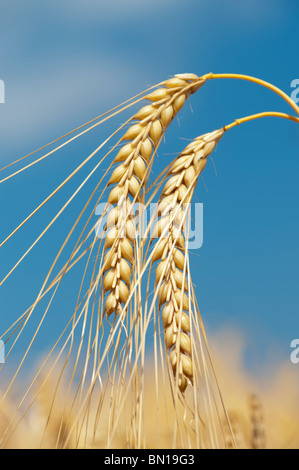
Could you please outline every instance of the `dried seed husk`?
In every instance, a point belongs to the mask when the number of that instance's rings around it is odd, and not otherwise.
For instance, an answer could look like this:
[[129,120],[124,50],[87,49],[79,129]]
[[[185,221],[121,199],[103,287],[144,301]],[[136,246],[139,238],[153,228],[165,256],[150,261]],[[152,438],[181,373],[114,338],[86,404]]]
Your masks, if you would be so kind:
[[125,259],[121,258],[119,261],[120,274],[122,279],[128,284],[130,284],[131,274],[131,269],[130,265]]
[[166,239],[161,239],[157,245],[156,243],[155,249],[154,247],[152,260],[153,264],[156,260],[162,259],[163,253],[167,244],[168,244],[168,240]]
[[180,391],[183,393],[186,389],[188,385],[188,381],[187,379],[184,375],[180,374],[178,384]]
[[207,162],[207,161],[206,157],[205,159],[200,159],[196,164],[196,170],[197,174],[199,174],[203,171],[206,166]]
[[151,139],[146,139],[142,142],[139,153],[143,157],[146,162],[148,162],[152,153],[152,144],[150,140]]
[[181,229],[175,226],[173,226],[171,230],[172,234],[172,238],[174,242],[177,247],[184,251],[185,249],[185,241],[184,236]]
[[120,281],[119,282],[118,286],[119,290],[119,297],[122,303],[126,303],[129,297],[129,290],[127,286],[124,282]]
[[174,115],[174,111],[173,106],[170,105],[161,112],[160,119],[163,126],[165,128],[169,125],[172,120]]
[[147,95],[146,96],[145,98],[151,101],[155,102],[166,99],[168,96],[168,90],[165,88],[160,88]]
[[165,185],[163,190],[163,194],[167,194],[166,195],[175,188],[179,180],[180,176],[181,175],[175,175],[170,178],[169,179]]
[[171,193],[171,195],[164,197],[158,205],[157,212],[157,217],[161,216],[166,211],[168,212],[174,208],[176,204],[176,200],[174,196]]
[[118,231],[117,227],[113,226],[107,233],[105,239],[104,249],[110,248],[113,244],[116,238],[118,238]]
[[174,296],[177,303],[179,309],[181,308],[184,310],[189,311],[189,300],[186,294],[179,290],[175,292]]
[[182,354],[180,358],[181,362],[182,362],[182,366],[184,374],[188,376],[188,377],[192,377],[193,375],[193,366],[192,361],[190,357],[184,354]]
[[146,172],[146,166],[143,159],[139,156],[134,160],[134,173],[140,181],[143,180],[144,177]]
[[170,361],[175,375],[176,373],[178,360],[179,360],[180,366],[181,371],[189,378],[193,376],[193,368],[192,361],[190,357],[184,354],[179,354],[179,359],[176,351],[174,347],[170,353]]
[[182,330],[186,332],[190,332],[190,321],[189,317],[186,313],[182,312],[178,312],[175,316],[176,324],[177,322],[178,327],[180,326]]
[[141,186],[140,183],[136,177],[132,176],[132,177],[129,181],[129,191],[130,195],[134,198],[138,193],[140,189]]
[[134,119],[141,120],[142,120],[152,115],[156,110],[154,106],[152,105],[147,105],[143,107],[134,115]]
[[181,94],[174,102],[174,109],[177,114],[184,105],[186,100],[186,96],[185,94]]
[[151,235],[151,240],[162,237],[163,238],[167,237],[169,232],[168,228],[169,226],[169,215],[168,217],[164,217],[158,220],[158,221],[155,225]]
[[124,193],[124,189],[122,187],[116,186],[110,191],[108,198],[108,203],[113,205],[114,204],[118,203],[121,197]]
[[178,191],[178,200],[181,201],[185,200],[188,189],[186,186],[182,184],[179,188]]
[[125,238],[123,238],[120,242],[121,253],[123,257],[127,259],[130,262],[134,261],[133,260],[134,255],[133,251],[133,247],[129,240],[128,240]]
[[119,182],[128,170],[126,166],[124,165],[119,165],[113,172],[109,180],[109,185],[111,184],[115,184]]
[[159,120],[155,120],[152,124],[149,133],[149,135],[153,142],[155,146],[156,146],[162,134],[162,128],[161,124]]
[[133,140],[143,132],[144,128],[140,123],[132,125],[132,126],[127,130],[125,134],[122,138],[122,140]]
[[108,316],[112,314],[116,307],[117,303],[114,292],[111,292],[107,298],[105,304],[105,309],[107,313]]
[[193,166],[191,166],[185,171],[184,180],[184,181],[187,187],[191,186],[194,182],[196,178],[196,174],[195,170]]
[[164,270],[166,269],[167,271],[167,263],[169,266],[169,264],[168,260],[162,260],[158,265],[156,269],[156,284],[158,283],[162,275]]
[[186,333],[182,332],[180,334],[180,349],[185,353],[191,355],[192,352],[191,347],[191,343],[190,338]]
[[173,88],[182,87],[186,85],[186,80],[181,79],[177,77],[175,77],[168,80],[167,80],[163,83],[166,87],[171,88]]
[[119,151],[114,160],[114,162],[121,162],[126,160],[135,150],[131,143],[128,143],[121,147]]
[[109,228],[116,227],[117,225],[118,220],[119,216],[119,208],[116,206],[108,212],[107,217],[106,227],[109,229]]
[[115,269],[112,269],[105,275],[103,283],[104,291],[105,292],[110,291],[114,286],[116,279],[116,273]]
[[[195,74],[191,73],[184,73],[182,74],[175,74],[175,78],[178,78],[183,80],[186,81],[192,80],[193,81],[199,81],[200,79],[200,77]],[[204,81],[202,80],[201,80],[202,82]]]
[[159,306],[160,306],[169,300],[169,296],[171,287],[171,285],[169,282],[165,282],[160,286],[159,291],[159,296],[158,294],[159,300]]
[[177,335],[173,332],[173,328],[171,324],[165,331],[165,343],[167,348],[170,349],[172,348],[176,341],[176,337]]
[[104,273],[108,271],[110,268],[114,268],[116,266],[117,260],[117,253],[116,253],[109,251],[107,251],[109,252],[105,255],[103,263],[103,271]]
[[194,156],[193,154],[191,155],[188,154],[181,157],[178,157],[174,163],[171,168],[170,173],[177,173],[181,171],[182,169],[186,169],[192,165],[193,164]]
[[[185,257],[183,253],[178,249],[174,248],[173,252],[173,256],[175,264],[177,268],[183,271],[185,267]],[[187,265],[186,268],[187,270]]]
[[135,224],[132,220],[127,220],[126,223],[126,235],[128,238],[128,239],[132,241],[135,240],[136,233],[136,229]]
[[174,280],[178,288],[181,289],[183,288],[187,293],[188,291],[188,284],[186,278],[183,273],[183,272],[178,269],[175,269],[172,273],[173,277],[174,275]]
[[162,314],[162,318],[164,327],[168,326],[173,320],[174,309],[173,304],[174,303],[170,302],[163,307]]

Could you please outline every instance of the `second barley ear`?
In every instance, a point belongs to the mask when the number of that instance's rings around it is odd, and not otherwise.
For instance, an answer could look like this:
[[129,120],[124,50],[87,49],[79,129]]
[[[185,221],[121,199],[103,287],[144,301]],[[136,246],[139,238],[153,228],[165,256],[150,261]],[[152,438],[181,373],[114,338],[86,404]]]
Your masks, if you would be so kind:
[[168,176],[159,201],[157,215],[159,217],[154,228],[153,237],[157,239],[153,254],[153,262],[159,261],[156,270],[156,285],[160,287],[158,292],[159,310],[162,316],[166,349],[169,351],[169,357],[174,376],[180,391],[184,392],[188,384],[193,384],[192,338],[190,324],[191,299],[188,290],[187,253],[185,245],[186,232],[185,225],[186,214],[183,205],[190,202],[199,176],[205,167],[209,156],[223,135],[223,129],[218,130],[201,136],[197,138],[183,150],[173,163],[169,171]]

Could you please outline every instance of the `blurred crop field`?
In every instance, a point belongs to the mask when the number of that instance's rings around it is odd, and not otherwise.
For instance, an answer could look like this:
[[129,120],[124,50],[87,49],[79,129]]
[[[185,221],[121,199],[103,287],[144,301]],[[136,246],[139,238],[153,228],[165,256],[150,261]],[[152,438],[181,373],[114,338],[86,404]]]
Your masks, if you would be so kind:
[[[297,449],[299,445],[299,407],[298,400],[299,380],[297,368],[288,362],[282,360],[274,366],[270,363],[256,368],[255,372],[249,372],[244,363],[244,354],[248,344],[245,335],[234,329],[225,328],[210,337],[210,344],[219,383],[228,412],[237,445],[239,449]],[[57,443],[58,432],[61,425],[61,416],[64,409],[68,385],[65,381],[53,406],[53,393],[57,382],[52,378],[41,389],[32,407],[7,442],[6,448],[39,448],[41,444],[41,435],[45,432],[42,448],[51,448],[62,447],[107,448],[106,435],[105,431],[109,418],[109,399],[105,403],[100,426],[95,437],[91,428],[87,434],[87,438],[76,441],[75,433],[67,443],[63,438]],[[171,422],[174,417],[172,407],[165,401],[159,410],[159,423],[157,423],[157,410],[155,404],[155,374],[149,367],[145,382],[144,424],[145,428],[143,448],[154,449],[169,449],[173,447],[173,436]],[[124,412],[114,439],[110,444],[110,448],[119,449],[126,448],[128,441],[128,428]],[[6,401],[2,404],[0,416],[1,432],[3,432],[15,411],[15,403]],[[73,414],[62,424],[70,429],[76,412],[74,408]],[[228,431],[225,442],[225,448],[233,448],[231,437]],[[182,449],[182,442],[178,439],[176,447]],[[189,444],[191,448],[196,448],[195,440]],[[23,384],[19,382],[20,394]],[[49,419],[46,432],[44,427]],[[166,397],[170,398],[170,388]],[[225,424],[222,431],[227,431]],[[192,426],[191,422],[186,425]]]

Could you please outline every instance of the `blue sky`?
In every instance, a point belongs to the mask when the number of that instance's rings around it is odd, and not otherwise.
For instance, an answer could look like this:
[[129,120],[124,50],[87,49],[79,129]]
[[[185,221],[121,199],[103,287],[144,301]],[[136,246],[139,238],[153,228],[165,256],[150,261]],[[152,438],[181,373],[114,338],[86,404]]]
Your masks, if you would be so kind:
[[[176,0],[149,1],[113,0],[106,2],[91,0],[38,1],[2,0],[0,26],[0,79],[4,80],[6,88],[6,104],[0,104],[0,157],[1,167],[65,133],[150,86],[177,73],[192,72],[197,74],[233,72],[257,76],[273,83],[291,95],[291,81],[299,78],[298,55],[299,4],[297,0],[254,0],[243,2],[236,0],[190,0],[183,3]],[[196,191],[197,200],[204,203],[204,246],[192,257],[194,281],[197,287],[198,300],[206,326],[211,333],[226,325],[234,325],[247,333],[249,340],[248,361],[254,368],[259,362],[268,360],[273,348],[286,358],[291,340],[299,336],[298,304],[299,228],[298,146],[299,136],[295,123],[269,118],[235,128],[224,137],[213,157],[218,175],[210,163],[203,175],[208,191],[201,182]],[[193,113],[187,105],[181,113],[180,124],[173,122],[165,143],[161,146],[154,170],[156,176],[173,157],[168,154],[180,152],[186,144],[185,140],[215,129],[240,117],[257,112],[274,110],[290,113],[290,108],[278,96],[254,84],[225,80],[215,80],[206,84],[191,100]],[[110,124],[86,137],[72,149],[67,149],[1,188],[1,239],[37,205],[112,129]],[[47,269],[67,226],[72,220],[72,213],[66,217],[63,227],[53,228],[49,237],[8,283],[1,296],[1,312],[10,324],[22,307],[27,306]],[[17,241],[9,243],[1,255],[1,274],[5,273],[32,239],[32,235],[48,221],[63,200],[58,199],[50,208],[27,227]],[[53,331],[56,324],[52,321],[47,332]]]

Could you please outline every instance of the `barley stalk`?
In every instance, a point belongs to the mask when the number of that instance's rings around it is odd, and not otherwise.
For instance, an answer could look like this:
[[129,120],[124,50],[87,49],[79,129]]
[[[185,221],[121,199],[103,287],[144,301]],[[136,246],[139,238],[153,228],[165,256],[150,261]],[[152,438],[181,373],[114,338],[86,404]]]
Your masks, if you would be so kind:
[[162,309],[162,316],[166,348],[170,353],[170,361],[174,374],[178,381],[178,386],[181,392],[185,391],[188,383],[193,384],[192,344],[190,332],[190,307],[188,293],[188,280],[186,274],[185,242],[186,232],[184,225],[186,214],[183,208],[183,204],[190,203],[198,177],[206,166],[207,158],[213,150],[223,134],[223,128],[214,132],[203,135],[197,138],[190,144],[185,149],[177,158],[170,169],[169,176],[161,195],[158,206],[158,217],[161,216],[156,224],[153,234],[153,238],[159,238],[153,253],[153,261],[159,261],[156,270],[156,283],[159,287],[158,297],[159,301],[159,309]]
[[193,74],[182,74],[163,82],[162,87],[144,97],[152,103],[141,108],[133,118],[136,122],[128,129],[122,139],[127,142],[120,149],[114,161],[117,165],[108,183],[113,186],[109,194],[108,201],[114,208],[109,212],[106,227],[106,238],[104,248],[106,252],[104,260],[104,292],[108,294],[105,304],[105,310],[108,317],[114,312],[118,315],[122,310],[122,304],[126,304],[130,295],[131,276],[135,245],[134,241],[135,235],[135,229],[132,212],[133,203],[140,200],[140,192],[145,183],[149,167],[153,154],[156,150],[167,127],[185,103],[187,97],[198,89],[204,82],[197,76]]

